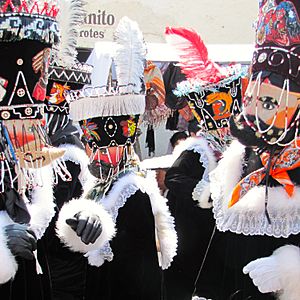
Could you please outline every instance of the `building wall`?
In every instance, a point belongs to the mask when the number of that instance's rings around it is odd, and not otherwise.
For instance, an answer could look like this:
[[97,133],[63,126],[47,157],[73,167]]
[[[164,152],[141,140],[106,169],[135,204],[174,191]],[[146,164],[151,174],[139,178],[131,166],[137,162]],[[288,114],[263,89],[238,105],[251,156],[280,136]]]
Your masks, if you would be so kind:
[[117,25],[120,18],[126,16],[138,22],[145,38],[146,42],[164,42],[164,31],[166,26],[181,26],[193,28],[201,35],[206,44],[251,44],[254,39],[252,25],[257,13],[258,1],[252,0],[100,0],[87,0],[87,16],[85,22],[81,27],[79,31],[79,46],[93,48],[95,42],[100,41],[111,41],[113,32]]

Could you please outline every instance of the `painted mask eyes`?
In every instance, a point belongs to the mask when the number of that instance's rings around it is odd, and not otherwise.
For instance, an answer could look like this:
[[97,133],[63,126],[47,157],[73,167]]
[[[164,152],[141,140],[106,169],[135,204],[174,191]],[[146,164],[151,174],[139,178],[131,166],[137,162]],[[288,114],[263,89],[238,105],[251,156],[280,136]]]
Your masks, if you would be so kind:
[[278,105],[276,100],[274,98],[268,97],[262,97],[258,99],[260,100],[259,101],[263,102],[262,103],[262,107],[267,110],[271,110],[275,109]]

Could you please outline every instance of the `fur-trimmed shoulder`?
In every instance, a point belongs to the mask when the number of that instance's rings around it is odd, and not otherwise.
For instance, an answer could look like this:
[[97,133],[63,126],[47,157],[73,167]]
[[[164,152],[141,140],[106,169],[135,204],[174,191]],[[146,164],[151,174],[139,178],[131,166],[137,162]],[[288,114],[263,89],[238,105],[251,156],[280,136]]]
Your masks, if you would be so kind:
[[5,226],[13,223],[13,222],[5,211],[0,211],[0,255],[1,259],[0,278],[0,284],[2,284],[12,279],[15,275],[17,271],[18,267],[16,260],[14,256],[11,252],[7,245],[7,238],[4,229]]
[[268,188],[269,197],[268,198],[268,210],[271,221],[270,225],[265,214],[265,186],[256,186],[251,189],[232,207],[228,208],[229,201],[231,200],[232,192],[237,183],[240,181],[243,167],[245,151],[245,147],[235,140],[224,154],[224,156],[215,170],[210,175],[212,187],[211,191],[213,200],[213,210],[217,226],[220,231],[225,231],[229,230],[238,234],[253,235],[266,235],[278,237],[287,237],[291,234],[298,234],[300,231],[299,221],[300,215],[300,187],[296,185],[294,196],[290,199],[282,186],[272,187]]
[[84,185],[89,179],[90,181],[92,176],[90,173],[88,169],[89,159],[85,151],[81,149],[77,146],[72,144],[62,144],[58,146],[66,151],[63,157],[64,162],[65,161],[70,161],[76,164],[80,165],[80,167],[81,171],[79,175],[79,179],[82,185]]
[[[161,196],[155,177],[155,172],[147,171],[146,176],[141,175],[133,172],[123,176],[115,182],[112,189],[108,194],[108,195],[101,199],[101,204],[109,211],[112,216],[114,221],[116,221],[118,214],[118,210],[125,205],[128,198],[136,193],[137,190],[147,194],[149,197],[155,222],[155,227],[160,246],[161,256],[161,266],[164,270],[169,267],[177,250],[177,236],[174,224],[174,220],[169,211],[165,198]],[[104,261],[100,250],[98,253],[90,253],[89,257],[89,261],[96,265],[100,265]],[[108,253],[108,247],[104,253]],[[112,259],[111,254],[109,259]]]
[[164,168],[166,169],[171,167],[182,152],[186,151],[192,151],[200,155],[200,161],[205,169],[204,173],[201,179],[195,188],[192,194],[193,199],[198,202],[199,207],[204,208],[211,208],[212,204],[209,202],[210,196],[210,192],[209,173],[217,167],[217,161],[215,156],[206,139],[202,137],[190,137],[185,140],[180,142],[175,148],[172,154],[159,157],[155,157],[150,159],[147,159],[141,162],[141,167],[145,169],[153,169]]
[[156,179],[155,172],[148,172],[148,173],[145,179],[146,182],[145,191],[149,196],[154,217],[155,221],[156,233],[160,249],[160,264],[162,269],[168,269],[177,253],[177,244],[178,240],[177,235],[175,228],[175,224],[174,219],[171,215],[169,209],[167,205],[167,199],[161,195],[158,187]]
[[197,184],[192,193],[193,200],[198,201],[199,207],[204,209],[213,207],[211,202],[209,202],[210,198],[210,184],[209,173],[215,169],[217,165],[217,161],[213,151],[210,147],[208,143],[204,138],[199,137],[196,138],[197,142],[188,147],[187,150],[192,150],[200,155],[200,161],[205,169],[203,175],[201,179]]
[[183,151],[188,150],[192,150],[198,153],[199,149],[205,149],[205,151],[209,147],[207,142],[204,138],[200,137],[190,137],[185,140],[181,141],[174,149],[172,154],[170,154],[158,157],[154,157],[149,159],[146,159],[141,162],[140,167],[143,169],[151,169],[166,168],[170,168]]

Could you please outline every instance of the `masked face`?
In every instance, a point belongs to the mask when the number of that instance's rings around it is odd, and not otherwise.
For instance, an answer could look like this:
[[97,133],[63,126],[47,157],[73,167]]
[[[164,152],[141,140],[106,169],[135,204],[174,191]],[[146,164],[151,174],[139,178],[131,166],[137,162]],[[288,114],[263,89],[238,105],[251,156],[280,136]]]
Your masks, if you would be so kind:
[[44,166],[48,165],[53,161],[63,155],[65,151],[61,149],[52,147],[47,145],[45,137],[40,127],[39,120],[16,120],[14,121],[9,121],[5,122],[10,138],[14,148],[15,153],[21,167],[26,169],[31,168],[40,168]]
[[235,120],[231,120],[230,125],[232,134],[240,140],[243,144],[251,146],[273,144],[285,140],[294,138],[289,136],[294,131],[290,129],[295,125],[294,122],[295,116],[299,108],[299,104],[300,94],[287,91],[286,87],[280,88],[271,84],[270,82],[262,82],[260,85],[258,80],[250,82],[244,101],[244,105],[242,113]]
[[93,176],[101,179],[105,179],[117,173],[119,169],[123,166],[126,157],[124,157],[125,151],[125,147],[123,146],[114,147],[110,147],[99,149],[100,148],[91,149],[87,143],[85,147],[86,152],[90,159],[89,169]]
[[[259,84],[255,84],[255,82],[251,82],[249,88],[251,90],[253,90],[252,95],[250,97],[246,95],[246,101],[244,105],[243,114],[246,116],[253,117],[257,115],[257,119],[263,123],[270,128],[274,127],[280,130],[283,130],[290,126],[292,120],[299,106],[300,93],[288,92],[269,83],[262,83],[259,87]],[[261,124],[258,121],[257,128]],[[265,130],[268,128],[263,128],[261,129]]]

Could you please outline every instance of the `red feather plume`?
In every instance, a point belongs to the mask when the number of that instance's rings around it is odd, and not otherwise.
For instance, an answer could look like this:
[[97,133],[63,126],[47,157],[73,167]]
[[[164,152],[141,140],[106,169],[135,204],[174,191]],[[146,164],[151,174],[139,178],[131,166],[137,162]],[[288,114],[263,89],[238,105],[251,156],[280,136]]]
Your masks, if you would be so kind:
[[165,33],[167,42],[173,46],[177,50],[180,60],[179,65],[182,71],[186,76],[189,79],[200,81],[202,81],[205,83],[215,83],[226,77],[223,69],[219,65],[208,58],[208,52],[206,47],[200,36],[193,30],[191,30],[184,28],[179,28],[167,27]]

